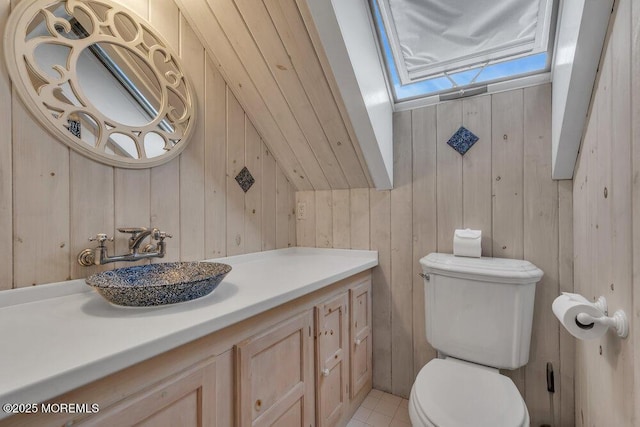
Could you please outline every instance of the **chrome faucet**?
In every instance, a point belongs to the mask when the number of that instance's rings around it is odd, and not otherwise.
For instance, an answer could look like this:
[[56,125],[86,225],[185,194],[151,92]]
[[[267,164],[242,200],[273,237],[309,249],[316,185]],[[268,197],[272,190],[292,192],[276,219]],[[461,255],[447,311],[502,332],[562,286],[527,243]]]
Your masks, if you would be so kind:
[[[143,259],[156,257],[163,258],[166,252],[166,247],[165,238],[171,238],[171,235],[156,228],[148,229],[144,227],[136,227],[132,228],[118,228],[118,232],[130,234],[129,243],[129,253],[124,255],[109,256],[105,242],[115,240],[102,233],[98,234],[88,241],[98,241],[98,245],[95,249],[87,248],[80,252],[77,257],[78,263],[84,266],[99,265],[121,261],[137,261]],[[149,243],[140,248],[143,241],[149,236],[157,243]]]

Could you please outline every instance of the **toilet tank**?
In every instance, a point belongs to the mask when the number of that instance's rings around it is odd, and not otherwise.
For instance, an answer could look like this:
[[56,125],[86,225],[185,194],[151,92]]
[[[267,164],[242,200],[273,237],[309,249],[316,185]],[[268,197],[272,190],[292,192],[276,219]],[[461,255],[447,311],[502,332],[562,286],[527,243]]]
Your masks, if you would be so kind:
[[475,258],[457,257],[451,254],[431,253],[420,260],[425,277],[425,304],[426,338],[433,347],[446,355],[487,366],[506,369],[515,369],[528,363],[536,284],[544,273],[529,261],[498,258]]

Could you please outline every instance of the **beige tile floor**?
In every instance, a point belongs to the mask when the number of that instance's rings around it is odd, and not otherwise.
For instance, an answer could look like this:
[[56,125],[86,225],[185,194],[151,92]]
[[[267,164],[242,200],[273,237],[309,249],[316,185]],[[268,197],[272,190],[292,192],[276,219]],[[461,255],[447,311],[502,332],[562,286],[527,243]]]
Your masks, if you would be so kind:
[[408,400],[377,390],[373,389],[365,399],[352,418],[347,425],[347,427],[411,427],[408,411]]

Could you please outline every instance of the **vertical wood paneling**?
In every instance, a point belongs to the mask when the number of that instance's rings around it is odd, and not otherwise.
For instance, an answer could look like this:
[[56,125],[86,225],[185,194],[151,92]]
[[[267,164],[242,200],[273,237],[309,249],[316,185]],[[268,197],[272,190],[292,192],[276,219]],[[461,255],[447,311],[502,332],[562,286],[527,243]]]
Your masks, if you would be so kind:
[[548,107],[551,102],[551,85],[543,85],[524,89],[524,192],[524,220],[523,251],[524,257],[544,271],[544,275],[536,289],[534,311],[535,324],[532,331],[531,348],[531,355],[525,369],[526,382],[525,393],[529,410],[537,416],[537,422],[553,425],[559,419],[560,403],[560,393],[554,393],[552,406],[546,383],[535,379],[546,378],[546,363],[551,362],[556,370],[560,368],[559,342],[559,324],[555,318],[549,315],[549,308],[554,300],[559,294],[558,261],[558,195],[557,182],[551,180],[551,168],[548,159],[551,148],[551,112]]
[[[573,243],[574,222],[573,213],[573,194],[572,187],[574,183],[570,180],[558,181],[559,205],[559,287],[560,292],[574,292],[574,263],[573,256],[574,252]],[[575,426],[574,376],[575,370],[575,340],[565,328],[560,327],[559,351],[560,355],[559,380],[560,386],[560,416],[559,425]]]
[[[637,264],[640,236],[635,218],[638,208],[638,152],[636,148],[639,132],[636,120],[640,117],[636,90],[640,89],[638,50],[640,35],[640,15],[634,1],[620,0],[616,5],[608,39],[601,62],[586,131],[576,168],[573,193],[575,259],[574,264],[575,290],[591,299],[602,295],[607,298],[609,314],[620,308],[632,314],[631,326],[638,323],[638,273]],[[637,332],[624,340],[617,339],[611,332],[600,339],[576,343],[576,358],[575,397],[576,425],[638,425],[638,400],[639,385],[638,350],[639,336]]]
[[379,389],[390,392],[392,387],[391,348],[392,343],[391,334],[391,226],[390,191],[382,191],[370,190],[370,208],[371,250],[378,250],[378,266],[372,270],[372,338],[374,359],[373,366],[373,387]]
[[[595,263],[591,262],[593,247],[595,240],[593,236],[594,213],[595,209],[590,208],[594,205],[592,186],[589,182],[590,169],[595,171],[595,147],[597,128],[597,108],[592,108],[582,145],[575,177],[575,188],[579,188],[580,197],[574,198],[574,218],[576,225],[574,236],[574,244],[575,256],[574,271],[575,291],[584,294],[588,298],[593,296],[591,286]],[[576,346],[575,388],[576,408],[576,422],[580,425],[591,425],[591,411],[583,411],[583,404],[588,400],[591,375],[579,375],[580,371],[585,373],[590,361],[594,360],[595,354],[587,349],[591,346],[588,341],[574,341]],[[598,97],[597,89],[594,98]]]
[[290,147],[299,159],[303,159],[308,178],[315,189],[329,189],[330,185],[315,154],[300,127],[296,125],[296,117],[289,107],[285,98],[264,60],[238,10],[232,0],[206,2],[213,12],[225,34],[220,36],[229,41],[236,54],[262,98],[269,100],[268,108],[276,119],[286,140],[291,142]]
[[[164,258],[154,258],[150,262],[161,262],[178,261],[180,257],[181,240],[180,225],[180,204],[173,194],[179,194],[180,188],[180,159],[174,159],[168,163],[151,169],[150,174],[150,226],[167,232],[173,236],[168,242],[168,249]],[[180,14],[175,3],[161,0],[149,0],[149,20],[154,26],[165,38],[169,44],[176,52],[180,52]]]
[[271,250],[276,248],[276,164],[275,160],[263,142],[262,142],[262,188],[262,234],[263,238],[262,246],[262,250]]
[[315,192],[311,191],[306,191],[304,192],[296,192],[296,206],[304,205],[304,218],[299,218],[297,214],[297,221],[296,232],[297,236],[297,245],[303,247],[316,247],[316,220],[315,197]]
[[[639,297],[629,285],[633,280],[633,264],[632,229],[632,176],[631,101],[631,49],[629,41],[631,30],[631,0],[619,0],[611,35],[611,122],[610,126],[611,152],[611,187],[608,193],[611,209],[611,233],[609,237],[611,252],[611,277],[607,297],[608,303],[613,310],[622,309],[627,313],[633,313],[633,299]],[[613,339],[606,343],[606,358],[609,365],[619,365],[611,383],[613,391],[611,397],[615,401],[623,401],[622,408],[612,407],[613,417],[606,421],[621,425],[633,418],[638,399],[635,403],[625,397],[634,394],[633,371],[639,369],[630,358],[624,356],[638,351],[638,341]],[[636,391],[640,385],[635,384]],[[636,26],[640,24],[637,20]]]
[[464,100],[462,104],[463,114],[463,125],[476,135],[479,139],[469,151],[462,157],[463,195],[463,227],[482,230],[482,256],[492,256],[492,244],[491,176],[491,96],[482,96]]
[[226,141],[227,127],[226,104],[226,84],[221,76],[212,63],[211,59],[207,55],[205,80],[206,88],[205,110],[207,119],[205,125],[204,169],[205,179],[204,201],[205,205],[205,258],[209,258],[225,256],[227,248],[226,223],[226,172],[227,146]]
[[331,188],[345,188],[349,186],[339,162],[312,106],[296,71],[264,4],[260,2],[249,0],[233,0],[248,28],[258,49],[262,55],[270,73],[282,92],[290,110],[299,124],[306,140],[318,161]]
[[165,39],[174,50],[180,54],[180,12],[176,5],[173,1],[169,2],[165,0],[148,0],[149,21],[153,26]]
[[[12,153],[11,138],[0,138],[0,229],[7,231],[0,238],[0,290],[11,289],[13,282],[13,229],[12,212],[13,208],[12,189]],[[0,61],[0,127],[6,135],[12,135],[12,102],[11,87],[4,61]],[[4,28],[11,9],[11,0],[0,0],[0,28]],[[2,43],[0,47],[0,57],[4,59],[4,48]]]
[[[611,112],[612,101],[611,96],[611,71],[612,59],[611,55],[605,55],[600,64],[600,75],[598,83],[598,95],[594,107],[597,111],[597,127],[596,136],[597,146],[594,159],[596,166],[592,169],[591,178],[595,178],[595,184],[590,186],[594,203],[591,205],[595,212],[594,228],[592,232],[594,243],[593,247],[595,254],[592,262],[597,265],[592,281],[592,293],[595,298],[612,283],[612,269],[613,265],[612,252],[612,221],[611,214],[612,204],[607,192],[615,192],[611,185],[612,169],[612,158],[611,151],[612,147],[611,134],[612,121]],[[610,405],[605,405],[601,411],[594,412],[593,422],[599,425],[610,421],[615,422],[614,408]],[[592,379],[614,392],[607,384],[613,380],[613,376],[599,368]],[[606,343],[606,338],[591,342],[591,353],[600,345]],[[600,357],[596,365],[603,365],[604,361]],[[621,371],[617,370],[613,372],[620,378]],[[603,346],[603,351],[608,350],[607,346]]]
[[412,324],[413,316],[412,293],[413,251],[412,236],[412,117],[410,110],[394,114],[394,189],[391,193],[391,218],[402,219],[391,221],[391,295],[392,309],[391,313],[392,359],[392,393],[403,396],[409,395],[414,378],[413,369],[407,369],[413,366]]
[[329,248],[333,247],[333,226],[332,203],[332,194],[330,190],[324,190],[320,191],[316,191],[315,198],[316,199],[315,204],[316,213],[315,217],[316,223],[316,247],[325,248]]
[[306,28],[296,4],[295,0],[282,1],[278,0],[266,0],[264,3],[290,59],[297,75],[306,90],[306,94],[315,111],[332,148],[335,152],[350,187],[368,187],[366,167],[360,163],[356,151],[342,119],[335,100],[325,95],[332,92],[316,55],[309,55],[314,49]]
[[[289,174],[291,179],[299,190],[306,190],[314,188],[305,170],[297,159],[296,155],[288,144],[274,117],[256,88],[243,64],[235,53],[234,49],[214,14],[214,19],[209,19],[211,9],[200,0],[175,0],[183,12],[198,11],[203,7],[207,9],[204,13],[189,14],[189,19],[197,25],[199,33],[212,60],[226,81],[231,81],[240,88],[237,93],[244,105],[250,105],[252,110],[247,113],[256,127],[263,137],[278,155],[276,159]],[[215,50],[210,47],[215,42]],[[228,79],[231,73],[234,79]]]
[[[352,141],[358,141],[347,111],[335,78],[331,77],[333,72],[323,48],[320,48],[322,45],[319,34],[307,3],[305,0],[294,0],[298,7],[298,11],[308,30],[308,34],[314,46],[318,46],[316,54],[321,65],[328,79],[328,83],[336,103],[341,116],[345,118],[344,124],[349,135]],[[355,143],[354,146],[356,153],[367,179],[368,187],[374,188],[373,181],[367,171],[367,165],[360,144]]]
[[35,124],[14,91],[13,98],[12,126],[13,134],[13,175],[14,269],[14,287],[22,287],[40,283],[66,280],[70,275],[69,259],[69,149],[44,131],[40,126]]
[[350,235],[350,190],[332,190],[332,207],[331,211],[332,215],[333,243],[334,248],[348,249],[351,248]]
[[[631,55],[631,81],[630,85],[631,101],[631,138],[632,144],[631,148],[632,174],[633,179],[631,189],[632,207],[632,251],[633,255],[632,268],[632,279],[633,313],[631,321],[636,327],[631,329],[631,338],[634,342],[636,347],[633,353],[634,379],[634,396],[640,396],[640,357],[640,352],[638,348],[640,341],[640,328],[637,327],[640,323],[640,255],[640,217],[640,181],[636,178],[640,173],[640,149],[637,144],[640,139],[640,77],[640,28],[640,3],[630,1],[631,5],[631,20],[632,24],[630,33]],[[640,405],[635,405],[633,420],[637,423],[640,419]],[[628,38],[622,43],[629,43]]]
[[[226,135],[229,125],[240,135],[240,152],[244,162],[244,110],[238,109],[236,122],[227,124],[226,105],[226,84],[210,59],[173,2],[154,0],[136,0],[125,4],[145,18],[149,18],[189,65],[188,73],[196,88],[200,115],[198,129],[191,144],[180,157],[164,165],[148,170],[129,170],[103,166],[71,151],[46,133],[29,115],[16,94],[12,93],[6,69],[0,64],[0,126],[12,136],[0,142],[0,195],[0,223],[7,231],[0,243],[0,289],[59,281],[85,276],[97,270],[132,265],[128,263],[111,264],[98,268],[80,267],[76,261],[77,254],[83,248],[96,246],[86,239],[102,231],[116,238],[116,243],[107,243],[110,254],[128,252],[128,236],[115,231],[115,227],[156,226],[174,235],[168,242],[167,257],[152,262],[164,262],[168,260],[209,258],[226,255],[227,210],[226,187],[227,168]],[[276,160],[271,156],[261,156],[253,167],[257,192],[269,196],[259,220],[272,225],[254,230],[258,244],[250,247],[256,250],[274,248],[276,243]],[[281,230],[285,244],[295,244],[291,186],[283,176],[286,196],[283,205],[284,225]],[[10,1],[2,0],[0,4],[0,23],[4,23],[9,13]],[[244,198],[240,209],[228,209],[229,217],[244,219]],[[267,152],[259,136],[254,133],[257,150]],[[40,261],[38,268],[33,269],[33,258]]]
[[[262,180],[257,180],[245,195],[245,252],[258,252],[262,250],[262,204],[261,202],[262,192],[261,188],[262,184]],[[258,134],[251,122],[247,119],[245,122],[245,143],[246,147],[245,160],[245,165],[253,176],[257,177],[261,177],[262,173],[261,169],[262,143]]]
[[412,130],[413,194],[412,198],[413,204],[413,262],[412,266],[413,276],[412,294],[413,306],[413,356],[414,360],[413,375],[415,376],[427,362],[436,356],[435,350],[426,342],[424,281],[419,275],[423,270],[418,260],[430,253],[437,251],[437,215],[436,178],[437,162],[436,107],[428,107],[412,111]]
[[243,191],[236,181],[235,178],[244,166],[245,146],[245,116],[243,111],[232,92],[227,87],[227,175],[226,179],[227,209],[227,254],[228,256],[244,253],[244,223],[245,195]]
[[[351,231],[369,228],[370,232],[369,248],[379,251],[379,265],[373,272],[374,387],[407,396],[416,373],[436,354],[426,341],[424,290],[419,259],[431,252],[442,251],[441,246],[450,245],[457,218],[483,230],[485,254],[497,251],[492,244],[497,231],[499,239],[508,239],[509,248],[501,249],[504,257],[529,259],[545,271],[545,279],[538,287],[529,365],[514,372],[504,372],[515,380],[528,405],[532,424],[572,425],[573,367],[573,348],[575,339],[561,336],[557,320],[549,314],[551,302],[561,291],[573,290],[573,217],[571,181],[560,184],[551,180],[550,167],[550,84],[498,94],[467,99],[396,114],[394,130],[395,188],[391,191],[370,191],[369,200],[362,200],[359,190],[350,190]],[[446,141],[462,124],[479,136],[481,140],[463,157],[446,145]],[[546,389],[546,361],[552,361],[556,376],[556,392],[552,406]],[[329,197],[321,192],[297,192],[298,199],[323,200]],[[314,225],[306,221],[298,221],[298,236],[311,233]],[[316,214],[334,219],[337,213],[315,208]],[[317,236],[329,228],[325,218],[325,224],[315,225]],[[442,233],[441,223],[452,230]],[[451,201],[450,187],[455,200]],[[494,193],[499,200],[493,203]]]
[[[73,225],[70,229],[70,257],[69,262],[71,269],[70,275],[72,279],[79,278],[104,270],[113,268],[112,264],[101,266],[83,267],[77,261],[77,256],[79,252],[88,247],[92,247],[96,243],[91,243],[87,240],[99,233],[106,233],[109,237],[114,237],[114,194],[113,190],[114,174],[114,168],[88,160],[79,154],[71,151],[70,156],[70,201],[70,213],[69,222]],[[106,242],[110,253],[113,248],[113,243]]]
[[[69,150],[32,122],[30,117],[15,91],[11,95],[14,100],[11,113],[7,117],[13,121],[8,129],[12,130],[13,150],[5,153],[13,157],[13,171],[10,167],[7,172],[13,172],[13,187],[13,268],[14,288],[40,283],[49,276],[61,281],[69,276],[68,258],[69,254],[69,204],[68,184]],[[34,260],[37,260],[38,268],[34,268]],[[65,267],[64,257],[68,261]]]
[[290,188],[289,183],[283,171],[277,167],[276,174],[276,248],[284,248],[288,247],[290,241],[289,236],[289,216],[291,209]]
[[370,245],[370,221],[369,198],[369,189],[350,189],[350,237],[352,249],[369,249]]
[[181,17],[180,34],[181,56],[185,64],[189,64],[189,72],[197,102],[197,117],[191,141],[180,157],[180,251],[182,260],[196,260],[203,259],[205,254],[204,232],[205,228],[204,165],[205,153],[204,149],[205,133],[205,102],[203,94],[205,94],[205,52],[196,35],[183,17]]
[[[494,257],[514,258],[519,259],[523,258],[523,231],[524,227],[523,212],[523,96],[522,89],[497,94],[492,96],[492,191],[493,200],[492,235],[493,239],[492,252]],[[526,399],[524,369],[505,372],[514,382]]]
[[[129,249],[128,244],[128,240],[129,234],[124,234],[117,231],[118,228],[127,227],[146,227],[150,221],[150,170],[142,170],[120,169],[116,168],[114,172],[114,182],[115,224],[116,229],[114,237],[115,239],[115,253],[122,254],[128,253]],[[133,264],[126,263],[120,262],[114,265],[118,268]],[[141,260],[134,264],[146,264],[150,260]]]
[[133,11],[142,17],[148,20],[149,14],[149,0],[113,0],[118,3],[119,3]]
[[446,143],[462,124],[462,101],[457,101],[440,104],[437,107],[437,176],[437,213],[438,217],[437,240],[437,247],[439,252],[453,253],[453,240],[454,230],[463,226],[463,212],[462,208],[463,198],[462,173],[462,157]]
[[[114,220],[116,229],[123,227],[147,227],[151,220],[150,205],[150,170],[128,170],[115,168],[114,175]],[[134,0],[123,4],[145,19],[149,19],[149,0]],[[129,235],[120,233],[116,230],[114,234],[115,243],[113,246],[118,254],[128,253],[128,239]],[[114,267],[123,267],[132,264],[126,263],[116,263]],[[143,260],[134,264],[147,264],[150,260]]]
[[177,158],[166,164],[150,169],[150,226],[155,227],[172,235],[172,239],[167,239],[168,250],[164,258],[153,258],[150,262],[164,262],[177,261],[181,259],[181,247],[180,208],[179,199],[173,195],[180,193],[179,185],[180,181],[180,160]]
[[492,149],[493,199],[493,255],[497,257],[522,258],[523,254],[523,99],[522,89],[497,94],[492,96]]

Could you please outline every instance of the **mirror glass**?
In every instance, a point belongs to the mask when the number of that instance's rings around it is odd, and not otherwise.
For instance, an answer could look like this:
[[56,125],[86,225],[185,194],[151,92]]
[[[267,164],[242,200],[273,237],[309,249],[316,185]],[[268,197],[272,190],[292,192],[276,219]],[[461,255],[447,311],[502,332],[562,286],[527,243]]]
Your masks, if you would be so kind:
[[194,94],[177,56],[150,24],[120,5],[103,0],[22,0],[11,14],[7,27],[7,34],[16,34],[15,39],[5,52],[9,71],[19,93],[34,116],[72,148],[92,158],[111,165],[134,168],[151,167],[169,160],[183,150],[194,125],[195,111]]

